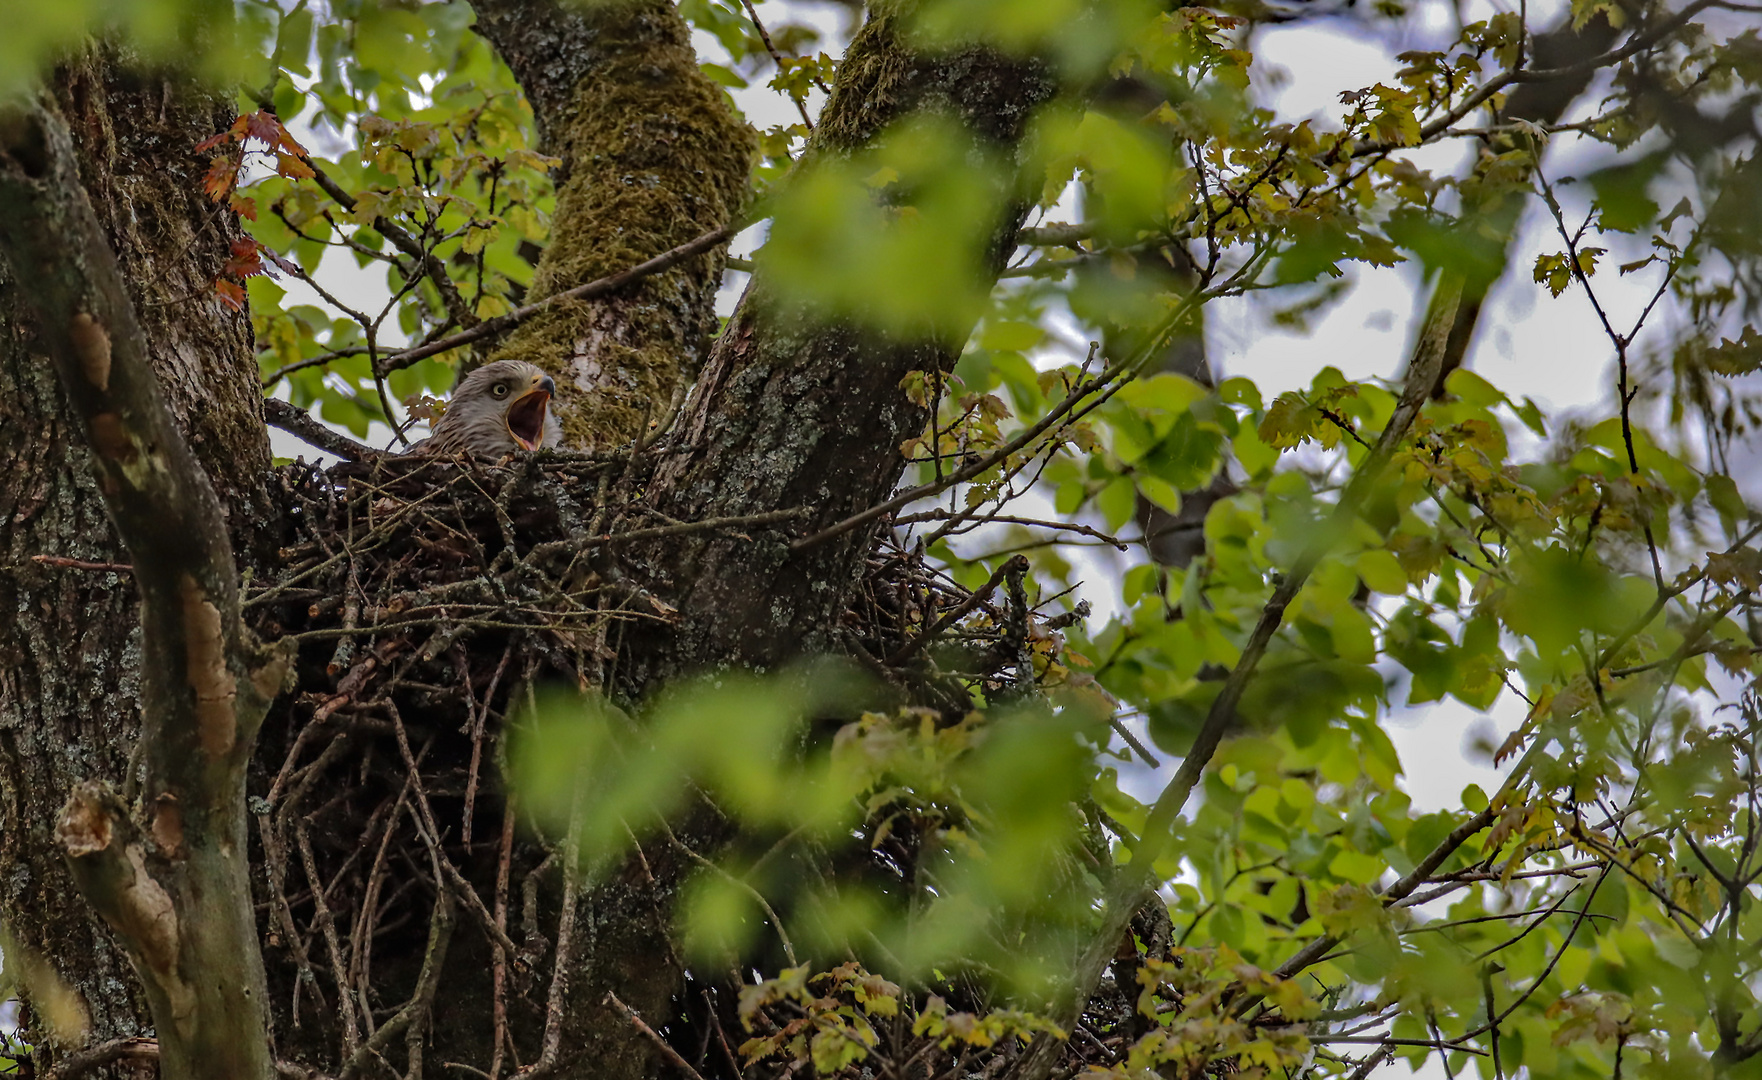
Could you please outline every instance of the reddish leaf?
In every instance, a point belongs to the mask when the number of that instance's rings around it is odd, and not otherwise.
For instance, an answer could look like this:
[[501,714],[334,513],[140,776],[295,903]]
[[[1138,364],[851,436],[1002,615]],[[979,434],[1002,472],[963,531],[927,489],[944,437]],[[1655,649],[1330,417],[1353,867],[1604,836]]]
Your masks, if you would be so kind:
[[217,279],[214,284],[214,289],[220,300],[234,311],[240,311],[244,308],[246,294],[243,286],[223,279]]
[[254,221],[258,220],[258,213],[256,201],[250,197],[234,194],[229,203],[230,208],[236,213],[249,220]]
[[300,158],[284,152],[277,152],[277,172],[282,176],[293,179],[313,178],[316,174],[313,169]]
[[260,245],[252,238],[243,238],[232,242],[230,257],[223,267],[221,272],[224,277],[242,279],[268,272],[262,261]]
[[309,157],[308,151],[291,136],[283,126],[282,128],[275,146],[301,158]]
[[220,155],[213,158],[203,183],[203,190],[211,199],[217,202],[226,198],[232,191],[236,183],[242,159],[227,155]]
[[274,114],[264,110],[260,110],[244,118],[246,136],[258,140],[271,147],[276,146],[283,134],[283,126]]
[[[300,270],[296,264],[274,252],[262,248],[262,255],[266,258],[276,267],[289,274],[299,276]],[[274,276],[272,272],[270,276]]]
[[226,129],[202,141],[195,146],[195,152],[200,153],[210,150],[226,142],[240,140],[245,132],[247,121],[245,117],[240,117]]

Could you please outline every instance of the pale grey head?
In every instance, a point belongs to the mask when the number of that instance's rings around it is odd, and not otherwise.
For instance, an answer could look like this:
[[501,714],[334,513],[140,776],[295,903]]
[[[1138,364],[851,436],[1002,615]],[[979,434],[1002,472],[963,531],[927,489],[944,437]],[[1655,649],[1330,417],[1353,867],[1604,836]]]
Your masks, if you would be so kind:
[[525,361],[501,360],[476,369],[461,382],[450,399],[440,420],[434,424],[432,436],[415,447],[417,453],[446,456],[467,453],[477,457],[495,459],[519,449],[530,450],[559,445],[562,427],[549,406],[555,391],[555,381],[542,369]]

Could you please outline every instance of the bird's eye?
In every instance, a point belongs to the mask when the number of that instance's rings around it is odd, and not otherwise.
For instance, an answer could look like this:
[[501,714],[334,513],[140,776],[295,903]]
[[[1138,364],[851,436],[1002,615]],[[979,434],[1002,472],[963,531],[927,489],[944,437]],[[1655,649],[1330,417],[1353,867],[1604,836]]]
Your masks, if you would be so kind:
[[504,398],[509,394],[509,389],[507,385],[498,383],[493,386],[492,391],[493,395],[497,398]]

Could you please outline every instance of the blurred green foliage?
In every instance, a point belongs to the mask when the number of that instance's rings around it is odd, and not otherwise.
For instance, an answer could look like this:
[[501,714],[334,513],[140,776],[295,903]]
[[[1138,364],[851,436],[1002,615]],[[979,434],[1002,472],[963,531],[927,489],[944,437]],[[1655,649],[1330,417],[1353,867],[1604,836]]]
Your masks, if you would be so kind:
[[0,7],[8,31],[0,40],[0,100],[29,93],[41,74],[58,58],[83,47],[89,34],[101,30],[116,33],[152,60],[200,58],[201,74],[224,82],[262,65],[263,59],[249,33],[233,34],[235,20],[247,24],[259,20],[273,6],[265,3],[235,4],[234,0],[71,0],[55,3],[37,3],[30,0],[6,0]]
[[[614,871],[636,844],[677,842],[668,824],[715,813],[739,822],[759,854],[742,868],[739,856],[701,877],[687,904],[688,945],[705,960],[749,951],[766,915],[761,896],[770,894],[794,916],[785,934],[815,955],[851,951],[875,964],[905,965],[894,975],[920,978],[977,964],[1022,986],[1045,985],[1059,975],[1057,955],[1043,951],[1047,935],[1062,927],[1065,935],[1087,924],[1094,885],[1080,806],[1092,777],[1094,756],[1106,746],[1105,703],[1092,689],[1053,702],[1006,706],[947,727],[933,711],[863,712],[876,689],[842,669],[819,667],[763,678],[729,675],[674,687],[636,717],[601,699],[550,698],[529,716],[510,755],[513,775],[532,812],[574,843],[589,874]],[[770,863],[769,843],[810,844],[835,864],[858,868],[892,837],[909,839],[916,852],[915,875],[937,884],[929,901],[875,886],[880,876],[853,889],[843,873],[811,883],[787,859]],[[811,729],[839,716],[849,716],[829,742],[811,739]]]

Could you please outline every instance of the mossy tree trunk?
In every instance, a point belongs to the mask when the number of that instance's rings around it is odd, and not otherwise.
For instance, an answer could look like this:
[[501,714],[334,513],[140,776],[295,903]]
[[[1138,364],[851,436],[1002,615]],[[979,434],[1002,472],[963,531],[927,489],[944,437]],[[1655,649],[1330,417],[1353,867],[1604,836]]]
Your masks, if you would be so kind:
[[[479,0],[477,29],[507,61],[533,104],[544,151],[560,158],[558,199],[551,240],[538,265],[530,301],[618,272],[732,221],[743,206],[756,138],[729,106],[725,92],[700,72],[685,21],[669,0],[624,0],[564,6],[553,1]],[[656,423],[693,377],[717,326],[713,306],[724,263],[720,248],[602,299],[557,304],[520,327],[493,357],[526,359],[552,372],[559,384],[558,410],[568,444],[583,449],[614,447],[640,434],[646,419]]]
[[[543,151],[560,158],[557,211],[529,299],[538,299],[629,267],[734,220],[744,206],[756,139],[721,89],[699,71],[688,28],[671,0],[623,0],[587,5],[521,0],[478,0],[476,28],[509,64],[535,110]],[[722,275],[723,251],[719,248],[599,300],[561,303],[521,326],[493,355],[528,360],[554,373],[559,385],[558,409],[567,444],[582,449],[615,447],[645,433],[645,423],[658,423],[695,377],[718,325],[713,306]],[[655,1048],[604,999],[610,991],[644,1017],[669,1017],[684,977],[671,941],[673,896],[686,871],[672,851],[647,851],[645,864],[597,884],[581,897],[578,918],[588,941],[571,973],[564,1040],[569,1050],[557,1076],[612,1078],[653,1076],[661,1066]]]

